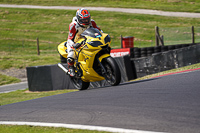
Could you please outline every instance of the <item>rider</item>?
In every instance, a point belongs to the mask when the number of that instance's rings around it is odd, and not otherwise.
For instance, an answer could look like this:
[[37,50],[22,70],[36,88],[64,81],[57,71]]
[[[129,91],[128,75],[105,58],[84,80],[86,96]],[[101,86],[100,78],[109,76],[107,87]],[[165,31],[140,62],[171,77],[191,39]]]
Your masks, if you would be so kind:
[[95,21],[91,19],[91,16],[88,10],[83,8],[77,10],[76,15],[77,16],[73,17],[72,21],[69,26],[69,32],[68,36],[67,43],[61,44],[68,48],[66,52],[68,53],[67,60],[66,62],[66,58],[61,55],[61,63],[68,63],[68,69],[70,73],[70,76],[74,76],[75,75],[74,66],[74,61],[76,57],[75,56],[74,52],[74,48],[76,48],[80,47],[80,44],[76,43],[78,39],[80,39],[81,36],[80,35],[87,29],[91,27],[96,28],[101,31],[101,29],[96,25]]

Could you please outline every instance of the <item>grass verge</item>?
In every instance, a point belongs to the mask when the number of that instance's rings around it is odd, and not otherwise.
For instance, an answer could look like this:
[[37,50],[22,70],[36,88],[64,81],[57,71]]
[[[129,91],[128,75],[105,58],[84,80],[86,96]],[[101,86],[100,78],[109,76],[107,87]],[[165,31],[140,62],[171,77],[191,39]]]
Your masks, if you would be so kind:
[[83,130],[75,129],[59,128],[49,127],[45,127],[29,126],[22,126],[0,125],[0,131],[3,133],[107,133],[109,132],[97,131]]
[[4,75],[0,74],[0,85],[11,84],[12,83],[16,83],[20,82],[20,79],[17,79],[17,78]]
[[[68,26],[72,19],[75,15],[75,11],[67,10],[26,9],[0,8],[0,36],[0,69],[8,69],[12,67],[19,68],[24,68],[28,66],[44,65],[55,64],[59,62],[59,55],[57,52],[57,44],[62,41],[66,40],[68,33]],[[164,27],[175,27],[178,29],[173,33],[169,34],[176,36],[176,33],[179,32],[178,27],[189,27],[187,32],[183,33],[190,33],[191,29],[189,28],[192,26],[199,26],[200,18],[189,18],[169,17],[150,15],[145,15],[124,13],[108,12],[90,11],[92,17],[103,31],[111,36],[112,40],[111,48],[121,48],[120,39],[120,35],[127,36],[134,36],[134,47],[142,47],[155,46],[155,26]],[[37,44],[36,40],[37,36],[39,38],[40,46],[40,56],[37,55]],[[200,33],[196,30],[196,38],[199,38]],[[167,38],[165,35],[165,41]]]
[[13,103],[25,101],[34,99],[43,97],[55,95],[59,94],[73,92],[78,90],[64,90],[50,91],[36,92],[32,92],[28,91],[28,89],[24,90],[19,90],[7,93],[0,93],[0,106],[8,104],[12,104]]

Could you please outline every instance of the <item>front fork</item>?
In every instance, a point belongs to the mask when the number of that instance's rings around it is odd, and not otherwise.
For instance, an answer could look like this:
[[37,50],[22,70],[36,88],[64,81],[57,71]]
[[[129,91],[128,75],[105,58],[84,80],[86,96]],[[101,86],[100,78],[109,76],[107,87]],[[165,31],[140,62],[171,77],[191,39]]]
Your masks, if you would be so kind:
[[[106,69],[105,68],[100,61],[98,57],[97,59],[100,65],[102,70],[102,74],[105,75],[106,73]],[[105,76],[104,75],[104,77],[105,77]]]
[[97,58],[98,61],[100,65],[102,70],[102,74],[106,80],[107,81],[108,80],[107,76],[106,72],[107,73],[105,68],[101,62],[104,58],[106,58],[110,56],[110,54],[105,54]]

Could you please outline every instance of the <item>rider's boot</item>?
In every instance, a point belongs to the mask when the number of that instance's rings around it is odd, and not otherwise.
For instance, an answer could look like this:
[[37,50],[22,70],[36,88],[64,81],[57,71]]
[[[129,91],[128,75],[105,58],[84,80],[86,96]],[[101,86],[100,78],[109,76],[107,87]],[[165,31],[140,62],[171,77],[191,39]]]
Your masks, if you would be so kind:
[[74,63],[74,59],[72,58],[67,58],[68,66],[69,75],[73,77],[75,76]]

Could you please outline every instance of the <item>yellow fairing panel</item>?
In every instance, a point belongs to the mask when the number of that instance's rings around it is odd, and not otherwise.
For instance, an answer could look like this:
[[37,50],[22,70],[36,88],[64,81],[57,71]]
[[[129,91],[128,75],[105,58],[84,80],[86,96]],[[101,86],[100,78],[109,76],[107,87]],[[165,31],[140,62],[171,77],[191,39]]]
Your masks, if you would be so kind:
[[84,82],[92,82],[104,80],[105,78],[96,73],[93,68],[88,68],[87,70],[83,70],[83,75],[85,75],[81,77]]
[[[83,73],[84,76],[82,76],[82,80],[86,82],[92,82],[104,80],[105,78],[96,73],[96,72],[93,68],[89,67],[91,68],[83,66],[87,64],[82,62],[81,61]],[[111,55],[109,54],[105,54],[99,57],[100,63],[103,59],[104,58],[108,57]]]
[[105,54],[99,57],[99,60],[101,63],[102,59],[103,59],[110,56],[110,54]]
[[66,48],[64,44],[68,41],[65,41],[61,43],[58,45],[58,51],[63,57],[67,58],[68,54],[66,51],[67,50],[67,46]]

